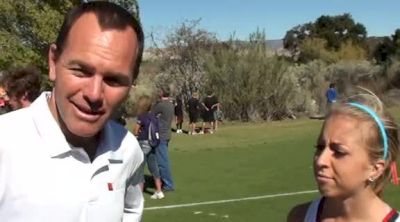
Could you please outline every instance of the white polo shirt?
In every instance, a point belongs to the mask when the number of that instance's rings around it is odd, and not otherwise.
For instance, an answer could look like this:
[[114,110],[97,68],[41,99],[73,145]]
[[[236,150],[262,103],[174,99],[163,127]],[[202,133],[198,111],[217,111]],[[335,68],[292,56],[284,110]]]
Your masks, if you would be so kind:
[[135,137],[123,127],[111,121],[106,124],[101,136],[101,141],[96,153],[96,157],[92,163],[83,148],[71,148],[50,111],[47,102],[47,98],[50,94],[48,92],[43,94],[29,107],[0,116],[0,221],[23,222],[87,222],[139,221],[143,208],[143,197],[134,175],[143,160],[143,154]]

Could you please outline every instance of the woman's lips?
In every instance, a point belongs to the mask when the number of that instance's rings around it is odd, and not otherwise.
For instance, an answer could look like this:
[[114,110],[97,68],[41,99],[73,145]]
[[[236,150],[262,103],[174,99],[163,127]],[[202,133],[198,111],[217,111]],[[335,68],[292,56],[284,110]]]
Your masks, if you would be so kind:
[[323,174],[317,174],[316,176],[316,180],[321,183],[325,183],[333,180],[333,178]]

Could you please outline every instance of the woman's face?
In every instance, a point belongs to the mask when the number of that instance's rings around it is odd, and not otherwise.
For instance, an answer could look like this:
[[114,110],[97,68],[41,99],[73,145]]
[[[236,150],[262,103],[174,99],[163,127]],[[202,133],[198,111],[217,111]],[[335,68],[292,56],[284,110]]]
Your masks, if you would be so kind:
[[320,191],[323,196],[330,197],[343,197],[355,194],[367,187],[367,181],[373,172],[373,167],[367,153],[367,146],[364,138],[372,128],[369,124],[343,114],[334,114],[327,119],[322,130],[317,142],[314,160],[314,175]]

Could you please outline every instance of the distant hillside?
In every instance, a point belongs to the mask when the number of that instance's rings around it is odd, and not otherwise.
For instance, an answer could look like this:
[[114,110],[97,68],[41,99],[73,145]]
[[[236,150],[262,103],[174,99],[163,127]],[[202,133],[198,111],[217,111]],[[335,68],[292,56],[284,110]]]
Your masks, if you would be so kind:
[[[372,37],[367,37],[367,43],[370,49],[373,49],[380,43],[384,40],[385,36],[370,36]],[[267,40],[267,44],[271,49],[276,50],[283,48],[283,39],[277,39],[275,40]]]
[[[268,48],[269,48],[280,55],[284,54],[285,53],[289,53],[289,52],[283,49],[283,39],[277,39],[273,40],[268,40],[266,41]],[[367,44],[371,55],[374,50],[376,46],[384,40],[385,36],[381,37],[382,36],[376,37],[378,36],[370,36],[372,37],[367,37]],[[156,58],[156,50],[151,48],[149,49],[145,49],[144,56],[145,61],[147,59]],[[248,42],[240,40],[238,40],[234,42],[236,43],[234,44],[240,45],[244,45]]]
[[278,39],[274,40],[267,40],[267,43],[268,47],[274,50],[277,50],[283,48],[283,39]]

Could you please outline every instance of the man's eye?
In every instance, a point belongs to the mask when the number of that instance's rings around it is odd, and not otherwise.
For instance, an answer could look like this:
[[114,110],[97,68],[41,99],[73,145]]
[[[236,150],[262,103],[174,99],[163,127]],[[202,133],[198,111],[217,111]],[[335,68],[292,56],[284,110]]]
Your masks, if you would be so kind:
[[74,75],[79,76],[83,76],[81,77],[86,76],[90,76],[90,73],[85,70],[81,68],[70,68],[70,69],[73,73]]
[[71,68],[70,70],[75,74],[83,74],[83,70],[79,68]]
[[122,86],[124,85],[122,81],[117,78],[105,78],[104,80],[108,85],[113,86]]

